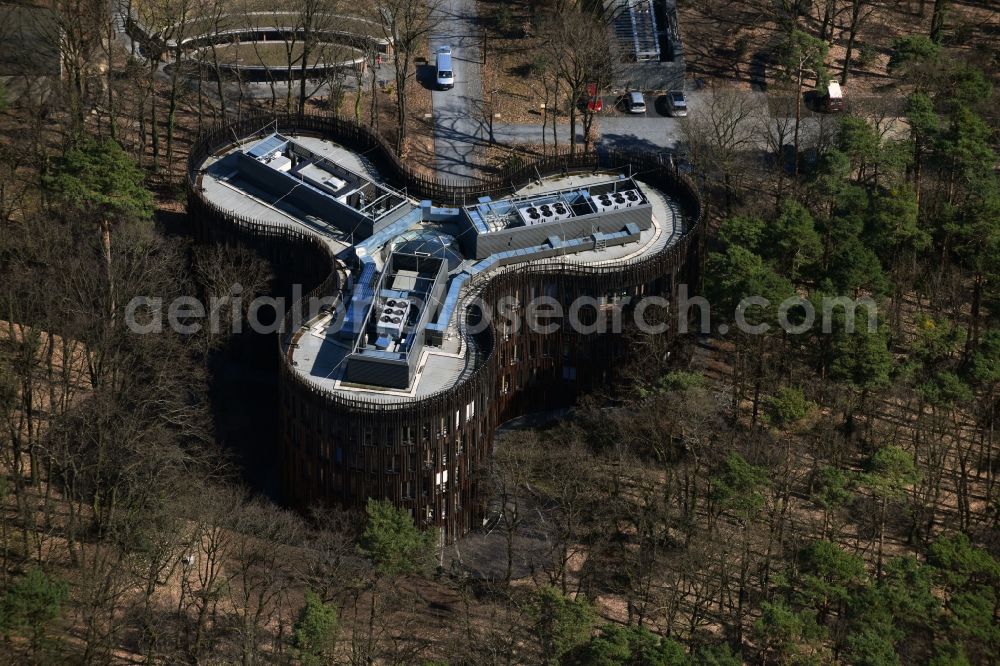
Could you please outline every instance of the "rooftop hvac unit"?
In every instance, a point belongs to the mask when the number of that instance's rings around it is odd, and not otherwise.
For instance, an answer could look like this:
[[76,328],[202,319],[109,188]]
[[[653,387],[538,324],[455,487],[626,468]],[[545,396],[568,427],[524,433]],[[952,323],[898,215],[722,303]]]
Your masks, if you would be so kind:
[[591,197],[591,201],[597,212],[607,212],[640,205],[644,202],[641,195],[636,189],[601,194],[595,197]]
[[556,202],[542,203],[541,204],[529,203],[516,209],[522,221],[526,225],[530,225],[561,220],[574,216],[571,209],[562,202],[558,201]]
[[388,299],[383,305],[376,327],[377,335],[386,336],[394,340],[399,340],[403,335],[403,331],[407,318],[408,311],[412,306],[408,300],[404,299]]

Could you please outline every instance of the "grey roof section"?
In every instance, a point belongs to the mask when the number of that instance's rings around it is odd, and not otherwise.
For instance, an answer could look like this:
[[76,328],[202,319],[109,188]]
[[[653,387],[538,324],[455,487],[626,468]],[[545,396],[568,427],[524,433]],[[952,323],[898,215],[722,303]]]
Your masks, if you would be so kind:
[[[468,268],[453,279],[437,321],[427,327],[428,332],[444,335],[455,326],[455,314],[463,300],[466,287],[470,280],[505,266],[529,261],[535,264],[557,261],[587,265],[598,265],[631,260],[657,251],[667,245],[682,230],[676,225],[684,219],[675,203],[647,185],[641,188],[652,205],[656,224],[646,233],[633,223],[626,224],[624,230],[608,233],[597,232],[581,238],[565,239],[555,236],[548,238],[545,244],[535,247],[512,250],[491,255]],[[580,187],[594,184],[594,177],[589,177],[593,181],[574,185]],[[538,192],[524,192],[535,196],[546,194],[545,190]],[[598,240],[604,241],[605,249],[598,250]]]
[[[351,246],[351,237],[338,228],[298,208],[286,198],[282,199],[255,186],[241,176],[234,162],[234,153],[250,147],[254,139],[235,146],[224,155],[210,157],[202,165],[203,176],[201,185],[207,198],[223,209],[264,223],[312,232],[327,242],[336,254]],[[311,136],[290,134],[286,137],[316,153],[342,165],[350,170],[377,181],[380,177],[363,157],[338,145]]]
[[403,215],[415,205],[406,195],[363,173],[356,172],[311,150],[305,145],[276,133],[259,141],[243,154],[237,156],[236,167],[242,176],[277,195],[282,200],[289,198],[297,205],[306,208],[316,216],[346,231],[354,238],[355,232],[364,238]]

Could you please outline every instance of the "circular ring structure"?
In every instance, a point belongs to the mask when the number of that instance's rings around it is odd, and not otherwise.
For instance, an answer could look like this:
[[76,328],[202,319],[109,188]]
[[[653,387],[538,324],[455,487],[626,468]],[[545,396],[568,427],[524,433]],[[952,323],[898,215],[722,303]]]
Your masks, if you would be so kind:
[[[315,79],[363,65],[372,53],[387,54],[391,52],[391,41],[379,36],[380,28],[376,23],[356,16],[321,13],[313,16],[313,27],[308,31],[302,26],[300,14],[288,11],[260,11],[190,19],[162,30],[151,29],[133,16],[127,22],[130,33],[144,43],[155,43],[162,49],[172,52],[178,47],[178,38],[166,38],[162,35],[186,35],[179,40],[180,51],[193,61],[215,68],[219,50],[229,52],[238,50],[234,60],[224,57],[218,63],[219,70],[241,75],[252,81],[278,80]],[[307,42],[314,61],[303,68],[300,58]],[[336,46],[346,52],[340,54],[329,51]]]

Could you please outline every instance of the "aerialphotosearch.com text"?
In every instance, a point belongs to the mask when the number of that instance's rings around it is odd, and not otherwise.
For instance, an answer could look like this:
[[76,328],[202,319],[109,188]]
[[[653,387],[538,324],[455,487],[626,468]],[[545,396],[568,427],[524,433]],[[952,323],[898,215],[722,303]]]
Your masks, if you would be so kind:
[[[673,327],[680,334],[690,333],[728,335],[735,330],[748,335],[763,335],[778,330],[791,335],[839,330],[851,334],[859,324],[872,333],[878,328],[877,304],[869,297],[825,296],[816,302],[796,295],[775,303],[760,295],[747,295],[721,317],[706,297],[689,295],[688,285],[680,284],[675,304],[663,296],[635,296],[624,293],[602,297],[580,296],[565,304],[549,294],[523,299],[508,295],[491,304],[475,297],[461,302],[460,308],[468,313],[464,330],[474,335],[494,324],[513,334],[525,327],[537,334],[553,334],[566,327],[578,334],[621,333],[629,322],[640,332],[652,335],[664,334]],[[190,295],[168,300],[153,296],[136,296],[124,307],[124,322],[132,333],[141,335],[161,333],[168,329],[182,335],[194,335],[206,329],[214,334],[239,333],[245,329],[264,334],[279,332],[286,324],[292,331],[322,316],[327,333],[337,333],[350,316],[355,322],[367,316],[372,303],[349,301],[345,306],[339,295],[303,298],[301,285],[294,285],[290,298],[262,296],[244,300],[240,284],[234,284],[227,294],[211,297],[207,303]],[[411,327],[439,320],[442,304],[431,299],[426,302],[413,298]],[[461,313],[444,313],[456,317]]]

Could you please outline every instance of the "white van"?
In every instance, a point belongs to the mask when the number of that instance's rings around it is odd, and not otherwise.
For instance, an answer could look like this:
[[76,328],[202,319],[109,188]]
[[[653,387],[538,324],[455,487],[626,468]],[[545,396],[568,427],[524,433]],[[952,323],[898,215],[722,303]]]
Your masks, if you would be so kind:
[[455,80],[452,62],[452,52],[450,46],[443,46],[438,49],[436,59],[436,82],[438,90],[447,90],[453,88]]
[[845,106],[843,92],[839,83],[835,81],[831,81],[828,85],[826,93],[820,100],[820,105],[821,109],[827,112],[840,112],[845,110]]

